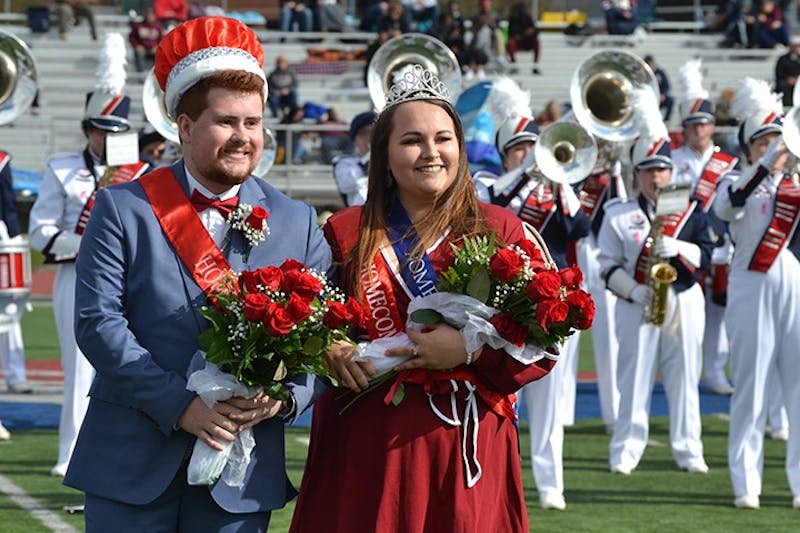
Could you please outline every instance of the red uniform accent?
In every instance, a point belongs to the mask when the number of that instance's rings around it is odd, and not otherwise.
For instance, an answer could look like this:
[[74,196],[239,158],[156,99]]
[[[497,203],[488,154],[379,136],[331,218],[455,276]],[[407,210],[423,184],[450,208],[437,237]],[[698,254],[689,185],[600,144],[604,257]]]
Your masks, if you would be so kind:
[[800,189],[791,179],[783,179],[779,185],[776,195],[773,217],[760,242],[750,262],[749,270],[767,272],[779,254],[789,242],[797,229],[800,218]]
[[[684,212],[662,216],[661,221],[664,236],[675,237],[679,234],[689,219],[691,214],[698,205],[696,201],[692,201],[689,206]],[[652,243],[650,238],[645,243],[637,260],[634,278],[638,283],[647,283],[649,279],[650,274],[648,270],[650,250]],[[692,272],[696,269],[686,262],[683,262],[684,266]]]
[[706,164],[697,183],[693,194],[700,200],[704,212],[708,212],[712,206],[717,190],[717,184],[720,177],[724,174],[733,169],[738,161],[737,157],[721,152],[715,152]]
[[107,179],[103,178],[86,202],[76,225],[75,234],[82,235],[88,222],[91,210],[94,204],[97,191],[98,190],[107,186],[128,182],[137,179],[147,171],[149,164],[145,162],[139,161],[139,162],[118,167],[111,170],[111,174]]

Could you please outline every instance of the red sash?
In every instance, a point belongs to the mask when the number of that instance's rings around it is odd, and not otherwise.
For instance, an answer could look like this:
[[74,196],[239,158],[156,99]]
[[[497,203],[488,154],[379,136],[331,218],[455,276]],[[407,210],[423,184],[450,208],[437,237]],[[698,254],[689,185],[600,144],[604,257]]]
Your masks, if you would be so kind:
[[607,172],[604,171],[591,175],[584,180],[579,195],[582,210],[593,220],[603,204],[611,185],[611,181]]
[[1,171],[7,166],[11,159],[10,155],[6,152],[4,151],[0,151],[0,171]]
[[709,212],[717,191],[717,183],[720,177],[734,168],[739,158],[723,152],[717,151],[711,157],[705,166],[693,193],[701,202],[703,212]]
[[97,191],[108,186],[128,182],[139,178],[149,168],[149,164],[145,162],[139,161],[139,162],[118,167],[113,169],[109,178],[101,181],[90,196],[87,201],[79,217],[75,231],[78,235],[82,235],[88,222],[91,209],[92,209],[95,202]]
[[160,224],[173,248],[196,282],[206,295],[212,294],[225,274],[231,271],[229,263],[206,229],[177,179],[169,167],[162,167],[137,180],[143,189]]
[[780,253],[791,239],[797,229],[800,212],[800,188],[790,179],[783,179],[779,185],[776,195],[773,217],[769,226],[766,230],[749,264],[749,270],[767,272]]
[[[682,213],[678,213],[661,216],[661,222],[664,236],[673,237],[677,236],[683,228],[698,204],[696,201],[692,201],[687,209]],[[647,239],[641,251],[636,263],[636,268],[634,278],[638,283],[647,283],[650,276],[649,269],[650,257],[650,249],[652,245],[652,239]]]
[[[549,185],[536,185],[526,199],[525,202],[518,215],[524,221],[532,225],[537,231],[542,232],[556,209],[556,204],[552,189]],[[536,194],[538,190],[541,194]]]

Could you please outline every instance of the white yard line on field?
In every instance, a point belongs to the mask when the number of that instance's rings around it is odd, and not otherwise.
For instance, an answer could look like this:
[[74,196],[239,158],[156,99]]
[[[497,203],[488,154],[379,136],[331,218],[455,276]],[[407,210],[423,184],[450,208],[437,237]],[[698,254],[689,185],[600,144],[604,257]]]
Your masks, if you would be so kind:
[[28,512],[38,520],[46,527],[55,532],[64,533],[77,533],[77,530],[65,522],[57,515],[43,506],[34,498],[30,496],[19,487],[6,477],[0,474],[0,493],[5,495],[21,508]]

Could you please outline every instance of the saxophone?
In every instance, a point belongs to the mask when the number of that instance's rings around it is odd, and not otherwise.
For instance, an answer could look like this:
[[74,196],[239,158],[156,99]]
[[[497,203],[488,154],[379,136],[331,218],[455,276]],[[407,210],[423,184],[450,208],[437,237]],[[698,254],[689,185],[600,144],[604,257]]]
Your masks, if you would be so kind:
[[[644,310],[644,317],[645,321],[655,326],[662,326],[666,318],[669,286],[677,279],[677,271],[672,265],[651,253],[648,257],[647,273],[649,271],[648,284],[653,290],[651,302]],[[656,216],[645,244],[652,250],[652,244],[663,235],[662,216]]]

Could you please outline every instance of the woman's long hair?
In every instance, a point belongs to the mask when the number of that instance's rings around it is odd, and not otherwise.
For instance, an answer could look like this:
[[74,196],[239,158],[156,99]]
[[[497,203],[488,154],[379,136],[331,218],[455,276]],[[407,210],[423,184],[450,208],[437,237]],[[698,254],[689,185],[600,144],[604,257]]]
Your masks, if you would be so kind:
[[[389,138],[394,126],[394,114],[403,103],[382,111],[372,131],[368,183],[368,196],[363,208],[359,230],[360,238],[347,260],[352,264],[347,269],[347,284],[359,296],[362,292],[357,280],[364,269],[369,266],[384,238],[387,225],[386,215],[394,202],[398,202],[395,182],[389,171]],[[425,100],[440,107],[446,111],[453,121],[459,146],[458,174],[452,184],[434,199],[431,210],[414,224],[419,243],[411,251],[409,259],[421,257],[449,228],[454,236],[486,234],[490,231],[476,196],[467,158],[462,124],[452,106],[440,100]]]

